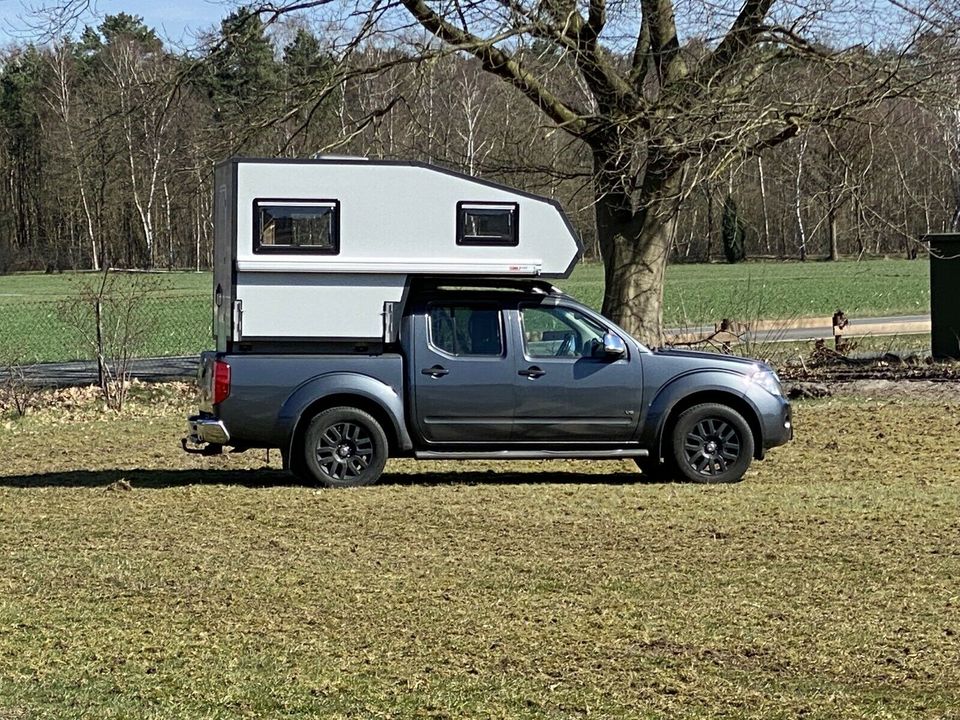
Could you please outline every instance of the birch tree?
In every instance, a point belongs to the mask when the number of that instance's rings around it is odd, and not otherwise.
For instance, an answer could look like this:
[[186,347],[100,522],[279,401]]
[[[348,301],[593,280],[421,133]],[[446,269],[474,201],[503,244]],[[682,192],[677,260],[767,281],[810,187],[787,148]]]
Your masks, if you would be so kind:
[[77,136],[77,102],[73,88],[75,84],[72,69],[74,59],[71,44],[64,41],[51,49],[45,58],[52,72],[52,82],[47,95],[47,102],[62,125],[63,131],[66,141],[65,156],[74,177],[83,215],[83,228],[90,252],[92,270],[100,270],[101,246],[90,189],[90,184],[81,140]]

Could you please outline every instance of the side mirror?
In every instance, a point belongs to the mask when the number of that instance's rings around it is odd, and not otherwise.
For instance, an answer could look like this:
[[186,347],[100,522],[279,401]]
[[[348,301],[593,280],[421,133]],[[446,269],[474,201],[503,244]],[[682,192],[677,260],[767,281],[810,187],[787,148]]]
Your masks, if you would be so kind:
[[622,339],[618,335],[608,332],[603,335],[603,355],[609,359],[623,358],[626,354],[626,347]]

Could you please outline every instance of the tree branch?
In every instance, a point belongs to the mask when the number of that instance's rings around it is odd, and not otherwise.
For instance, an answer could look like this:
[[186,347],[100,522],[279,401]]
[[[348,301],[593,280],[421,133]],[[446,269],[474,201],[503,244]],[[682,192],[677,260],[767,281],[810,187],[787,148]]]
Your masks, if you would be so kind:
[[497,0],[519,16],[528,24],[517,29],[519,33],[527,33],[558,45],[571,55],[599,106],[605,112],[635,108],[639,99],[629,81],[607,60],[598,44],[598,38],[606,22],[605,0],[590,0],[588,21],[584,21],[572,2],[549,6],[551,21],[547,22],[532,14],[515,0]]
[[656,70],[658,81],[663,86],[679,79],[686,74],[686,68],[681,56],[672,0],[641,0],[642,19],[641,32],[645,25],[649,34],[649,55]]
[[630,77],[632,84],[639,89],[649,70],[650,48],[651,42],[648,16],[643,14],[641,18],[641,22],[635,46],[632,57]]
[[482,39],[473,34],[460,29],[448,22],[435,12],[422,0],[400,0],[406,8],[423,27],[440,39],[479,58],[484,69],[502,78],[521,91],[556,123],[572,134],[581,135],[587,131],[587,123],[583,115],[564,103],[546,88],[530,73],[522,68],[516,60],[493,45],[491,41]]
[[746,49],[751,46],[763,30],[763,21],[776,0],[746,0],[738,16],[710,58],[703,66],[701,78],[708,77],[724,72],[734,65]]

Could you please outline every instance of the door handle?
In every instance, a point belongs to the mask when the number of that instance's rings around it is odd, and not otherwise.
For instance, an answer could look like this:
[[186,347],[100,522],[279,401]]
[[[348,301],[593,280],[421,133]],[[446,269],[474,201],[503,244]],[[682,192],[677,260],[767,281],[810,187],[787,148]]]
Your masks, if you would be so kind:
[[536,366],[533,366],[527,369],[518,371],[519,375],[527,377],[530,379],[536,379],[546,374],[543,370]]
[[428,375],[435,378],[444,376],[449,374],[449,370],[446,369],[438,365],[429,368],[425,368],[421,370],[421,374]]

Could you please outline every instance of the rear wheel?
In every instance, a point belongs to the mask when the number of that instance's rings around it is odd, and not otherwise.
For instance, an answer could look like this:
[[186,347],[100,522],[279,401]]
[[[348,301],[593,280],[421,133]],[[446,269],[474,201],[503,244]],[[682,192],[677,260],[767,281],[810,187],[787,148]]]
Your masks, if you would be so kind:
[[753,435],[747,422],[740,414],[728,406],[712,403],[706,403],[691,407],[680,414],[670,433],[670,446],[668,453],[671,466],[680,478],[697,483],[731,483],[740,481],[752,462],[755,445]]
[[336,407],[321,412],[311,420],[304,437],[304,461],[312,477],[320,483],[329,487],[343,488],[365,486],[376,482],[383,470],[388,456],[388,441],[383,429],[374,417],[359,409],[348,407]]

